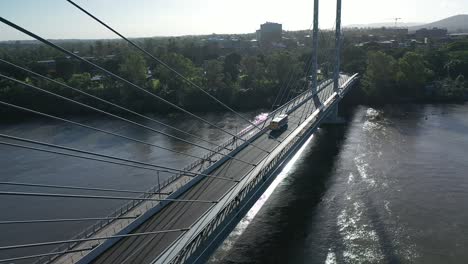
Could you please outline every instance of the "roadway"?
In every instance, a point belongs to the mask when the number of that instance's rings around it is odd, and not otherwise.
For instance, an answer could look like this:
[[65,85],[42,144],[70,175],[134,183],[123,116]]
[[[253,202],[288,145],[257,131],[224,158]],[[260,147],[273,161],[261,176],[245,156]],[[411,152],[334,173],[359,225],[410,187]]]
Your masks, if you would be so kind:
[[[107,264],[116,263],[150,263],[154,260],[179,237],[182,233],[166,233],[164,234],[134,237],[128,237],[121,240],[94,260],[93,263],[103,263]],[[212,204],[193,202],[172,202],[164,207],[164,208],[133,231],[132,233],[138,233],[172,229],[186,228],[191,226],[206,212],[211,208]],[[228,181],[211,178],[205,178],[181,195],[178,199],[191,200],[199,200],[218,201],[237,183]],[[213,171],[211,175],[240,180],[255,167],[235,160],[230,159]],[[280,141],[284,140],[305,118],[304,109],[310,114],[316,109],[313,105],[313,100],[308,101],[289,115],[289,127],[276,139]],[[269,154],[249,144],[234,156],[237,158],[252,163],[257,164]],[[252,144],[268,151],[274,150],[280,143],[269,137],[267,132],[253,141]],[[318,94],[322,104],[333,92],[333,84],[330,84]]]

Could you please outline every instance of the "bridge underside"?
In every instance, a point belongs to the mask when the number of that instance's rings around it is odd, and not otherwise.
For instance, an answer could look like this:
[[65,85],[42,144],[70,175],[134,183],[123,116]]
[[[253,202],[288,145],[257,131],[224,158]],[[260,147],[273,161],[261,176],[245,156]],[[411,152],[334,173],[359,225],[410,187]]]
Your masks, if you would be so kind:
[[[337,94],[333,90],[333,83],[328,82],[318,93],[318,97],[323,105],[317,108],[311,98],[311,91],[306,92],[297,98],[281,111],[289,114],[289,126],[276,139],[272,138],[268,130],[264,129],[251,138],[253,144],[272,153],[269,154],[251,145],[243,145],[231,153],[238,159],[259,165],[255,167],[236,160],[230,159],[206,171],[213,170],[208,174],[241,181],[240,183],[204,177],[193,180],[192,185],[189,189],[172,198],[191,200],[220,201],[215,204],[191,202],[183,203],[174,202],[168,203],[143,223],[132,230],[127,230],[127,233],[141,233],[185,228],[190,227],[189,231],[130,237],[106,241],[78,259],[78,263],[160,263],[193,261],[202,260],[198,256],[209,253],[205,245],[210,245],[210,249],[216,246],[213,241],[219,233],[229,231],[219,225],[228,220],[231,225],[235,223],[224,215],[223,221],[213,222],[226,207],[242,191],[241,185],[245,185],[261,173],[270,177],[272,171],[278,168],[288,157],[293,148],[284,156],[285,147],[292,147],[291,143],[300,143],[302,138],[307,137],[305,130],[311,133],[311,128],[318,125],[341,99],[353,82],[356,76],[350,77],[342,75],[340,81],[343,90]],[[77,257],[63,256],[55,262],[68,263],[76,263]],[[239,198],[250,200],[256,192],[251,192]],[[212,241],[195,241],[201,234]],[[238,206],[249,204],[243,201],[236,200]],[[274,166],[268,166],[274,161]],[[206,227],[210,227],[209,234]],[[269,122],[270,117],[264,122]]]

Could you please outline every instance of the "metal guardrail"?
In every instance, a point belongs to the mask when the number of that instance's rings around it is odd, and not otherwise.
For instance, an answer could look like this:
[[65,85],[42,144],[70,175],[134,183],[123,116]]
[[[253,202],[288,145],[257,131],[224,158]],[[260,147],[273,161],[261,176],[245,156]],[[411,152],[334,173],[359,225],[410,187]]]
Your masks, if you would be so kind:
[[300,138],[303,135],[301,134],[297,136],[286,145],[275,158],[268,162],[250,182],[234,197],[231,200],[207,225],[204,229],[200,230],[198,234],[188,244],[174,259],[169,262],[172,263],[185,263],[192,254],[197,250],[199,245],[204,242],[214,230],[216,230],[219,226],[231,212],[235,211],[240,202],[245,198],[250,191],[254,189],[257,184],[267,175],[270,169],[274,167]]
[[[271,169],[275,167],[299,140],[301,140],[304,134],[309,130],[312,124],[303,128],[282,150],[259,171],[249,183],[245,186],[233,197],[229,201],[204,228],[200,229],[196,235],[184,247],[169,263],[173,264],[184,263],[190,258],[206,240],[224,221],[230,214],[234,212],[241,202],[251,191],[255,189],[258,183],[263,180],[269,174]],[[352,77],[342,82],[351,84],[358,75],[353,75]]]
[[[208,160],[211,161],[207,168],[218,160],[212,160],[211,158],[217,155],[223,156],[218,153],[228,154],[231,150],[227,147],[234,145],[236,139],[233,137],[223,143],[213,150],[208,152],[199,159],[189,164],[182,169],[185,171],[191,171],[200,165],[199,171],[203,170],[203,163]],[[266,119],[255,124],[257,126],[262,125],[278,113],[280,113],[284,110],[288,111],[303,103],[303,101],[310,99],[307,95],[312,93],[312,91],[308,89],[273,111],[269,113]],[[101,230],[113,223],[117,219],[110,219],[108,220],[101,220],[95,223],[71,238],[72,240],[79,239],[88,238],[94,235]],[[185,174],[181,173],[175,173],[174,175],[164,180],[160,186],[156,185],[152,187],[144,193],[136,198],[151,198],[155,193],[160,191],[176,181]],[[143,203],[145,200],[132,200],[114,211],[106,218],[117,218],[129,212]],[[236,137],[241,137],[245,140],[248,140],[257,134],[251,132],[257,128],[251,125],[245,129],[238,133]],[[50,252],[61,252],[69,250],[80,244],[78,243],[71,243],[69,244],[63,244]],[[48,263],[62,256],[62,253],[54,256],[40,258],[34,263]],[[318,92],[330,84],[333,80],[329,79],[324,81],[319,84]],[[263,131],[258,131],[259,133]]]

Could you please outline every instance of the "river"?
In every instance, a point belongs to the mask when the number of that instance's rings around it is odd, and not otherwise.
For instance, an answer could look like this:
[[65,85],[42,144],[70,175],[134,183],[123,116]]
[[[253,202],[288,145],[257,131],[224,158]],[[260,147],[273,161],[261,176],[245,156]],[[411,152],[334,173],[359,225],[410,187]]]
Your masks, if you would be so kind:
[[[451,263],[468,263],[468,154],[468,105],[402,105],[374,109],[362,106],[356,108],[350,113],[348,125],[321,128],[292,160],[267,191],[210,259],[211,263]],[[0,146],[0,181],[9,181],[139,190],[143,191],[156,184],[157,180],[153,172],[4,146]],[[3,122],[0,126],[0,133],[9,134],[146,162],[152,162],[180,168],[192,159],[70,125],[43,119],[35,119],[12,124]],[[123,202],[71,199],[8,197],[3,196],[0,205],[0,220],[88,217],[103,217]],[[54,224],[0,225],[0,245],[66,239],[91,223],[63,223]],[[82,116],[74,120],[196,155],[204,150],[120,122],[94,116]],[[158,118],[189,132],[218,143],[230,137],[214,129],[178,115]],[[242,128],[242,120],[231,114],[203,114],[207,119],[233,132]],[[66,192],[51,189],[0,185],[1,191]],[[115,194],[78,191],[65,191],[71,193],[116,195]],[[23,252],[0,252],[0,259]],[[45,252],[43,248],[26,251],[30,254]],[[262,111],[245,113],[250,119]],[[179,133],[185,140],[192,138]]]
[[[0,182],[15,182],[129,190],[146,191],[173,174],[160,173],[160,181],[154,171],[143,170],[135,168],[81,159],[8,146],[0,145]],[[63,122],[39,118],[12,123],[0,122],[0,133],[103,154],[181,169],[195,159],[174,153]],[[128,201],[64,198],[0,196],[0,221],[21,220],[105,217]],[[75,234],[81,231],[94,222],[82,222],[17,224],[0,225],[0,246],[38,242],[70,239]],[[182,152],[197,156],[204,154],[206,150],[125,122],[108,118],[104,116],[77,116],[68,118],[74,121]],[[169,116],[154,116],[158,120],[164,122],[205,140],[219,144],[233,136],[187,116],[174,114]],[[39,192],[115,196],[136,196],[136,194],[14,186],[0,184],[0,191],[19,192]],[[231,113],[208,113],[200,115],[205,119],[232,133],[238,132],[247,125],[241,118]],[[206,147],[212,148],[214,146],[183,133],[176,132],[147,120],[136,120],[143,124]],[[18,256],[45,253],[55,247],[42,248],[37,247],[24,250],[0,251],[0,259]],[[252,120],[263,111],[255,111],[242,114]],[[23,145],[29,144],[2,139],[0,140]]]
[[324,128],[320,129],[277,179],[210,259],[211,263],[449,263],[468,263],[468,104],[462,105],[406,105],[385,107],[378,110],[362,106],[354,110],[346,127]]

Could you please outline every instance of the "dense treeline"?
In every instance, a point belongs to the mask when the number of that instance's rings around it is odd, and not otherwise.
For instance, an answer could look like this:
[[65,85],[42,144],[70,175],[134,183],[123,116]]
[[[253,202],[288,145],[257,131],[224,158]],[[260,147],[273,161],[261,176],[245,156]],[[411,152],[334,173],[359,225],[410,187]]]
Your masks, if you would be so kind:
[[[271,106],[281,88],[288,85],[292,88],[283,97],[284,101],[306,89],[310,67],[311,47],[305,38],[305,45],[287,45],[281,49],[264,50],[250,46],[231,48],[222,47],[218,44],[195,37],[136,40],[142,47],[165,62],[192,82],[234,108],[244,110]],[[459,41],[437,47],[428,46],[400,48],[390,48],[377,45],[357,45],[349,40],[344,43],[342,53],[343,71],[351,73],[357,72],[362,75],[361,83],[367,103],[382,103],[406,100],[432,101],[463,100],[467,93],[467,83],[464,76],[468,76],[468,41]],[[90,66],[37,43],[5,43],[0,45],[0,58],[17,64],[91,94],[140,112],[173,112],[173,108],[103,73]],[[127,79],[149,91],[169,101],[192,111],[210,111],[222,109],[213,100],[160,64],[129,47],[123,42],[118,40],[98,41],[65,41],[60,45],[93,62]],[[51,113],[85,113],[85,109],[10,81],[0,78],[0,100]],[[0,73],[87,104],[118,113],[118,110],[63,87],[32,76],[23,71],[0,62]],[[319,61],[321,72],[320,78],[328,78],[332,70],[333,40],[329,31],[329,36],[324,35],[320,43]],[[0,111],[11,114],[16,113],[1,106]]]
[[[264,52],[253,48],[237,49],[223,49],[211,43],[203,43],[196,39],[148,39],[140,42],[143,47],[166,63],[189,80],[225,103],[237,109],[248,109],[271,106],[280,88],[290,82],[291,91],[283,98],[291,97],[305,89],[310,55],[305,47]],[[39,44],[18,44],[0,45],[0,58],[15,63],[81,90],[140,112],[165,112],[174,111],[170,106],[103,73],[80,61],[64,56],[49,48]],[[205,95],[198,89],[163,66],[129,47],[121,41],[78,42],[65,42],[60,45],[124,78],[169,101],[192,111],[210,111],[220,109],[219,105]],[[72,113],[85,111],[84,109],[5,79],[0,79],[0,100],[10,102],[35,109],[51,112]],[[78,93],[32,76],[23,71],[0,62],[0,72],[22,81],[107,110],[117,111]],[[296,81],[289,82],[292,75]]]
[[366,101],[370,103],[382,103],[406,101],[432,102],[463,101],[467,99],[468,91],[468,82],[464,80],[468,73],[468,41],[459,41],[437,47],[431,47],[383,50],[376,48],[369,48],[364,56],[360,58],[361,62],[355,66],[357,71],[363,71],[362,88],[367,96]]

